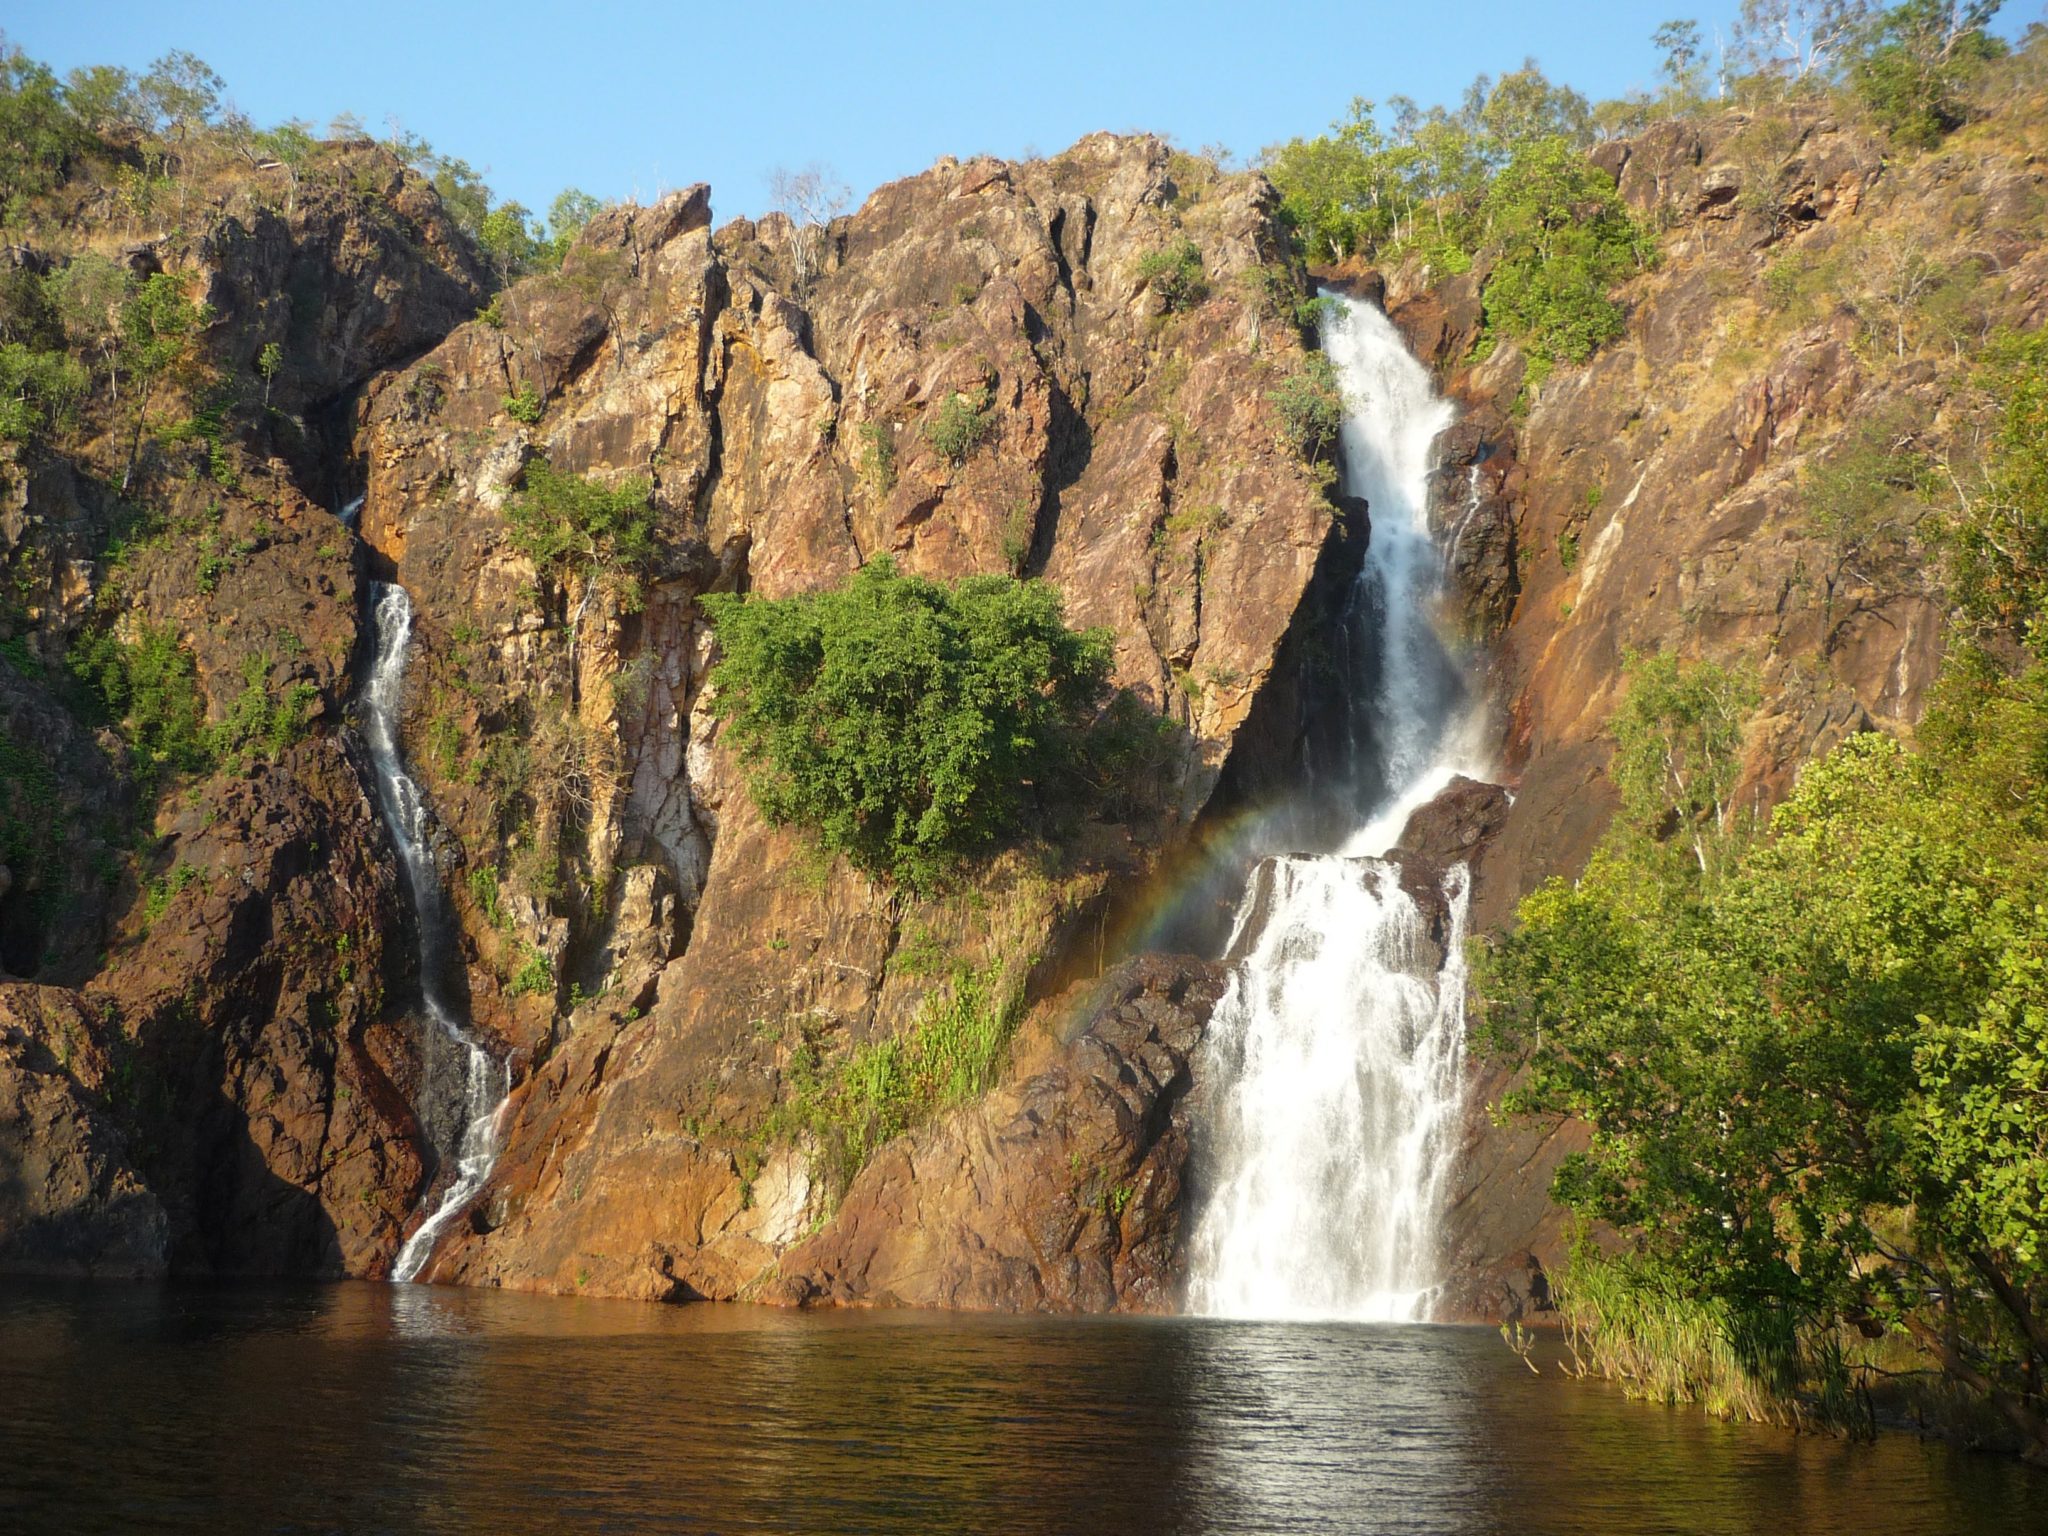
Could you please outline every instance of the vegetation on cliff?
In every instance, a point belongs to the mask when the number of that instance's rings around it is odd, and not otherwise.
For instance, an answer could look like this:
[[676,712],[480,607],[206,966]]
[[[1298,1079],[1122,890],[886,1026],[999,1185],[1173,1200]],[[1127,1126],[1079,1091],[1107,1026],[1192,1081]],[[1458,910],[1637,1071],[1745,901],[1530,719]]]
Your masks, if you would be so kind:
[[[2048,1446],[2048,903],[2048,354],[2039,332],[2001,343],[1981,383],[1999,408],[1982,468],[1955,470],[1942,518],[1958,622],[1941,691],[1911,749],[1875,733],[1854,737],[1808,771],[1765,829],[1726,803],[1747,704],[1739,685],[1713,667],[1639,662],[1617,730],[1624,814],[1579,882],[1551,881],[1522,903],[1519,926],[1484,957],[1482,1040],[1524,1073],[1505,1110],[1579,1117],[1592,1128],[1591,1146],[1560,1167],[1554,1194],[1575,1213],[1628,1234],[1620,1253],[1581,1252],[1565,1294],[1605,1365],[1669,1395],[1699,1395],[1773,1412],[1808,1388],[1823,1417],[1854,1421],[1868,1379],[1898,1369],[1908,1348],[1991,1407],[2033,1452]],[[1693,1369],[1667,1348],[1679,1312],[1707,1322],[1698,1347],[1725,1360]]]
[[1263,166],[1283,197],[1283,214],[1310,260],[1420,258],[1443,272],[1480,271],[1486,330],[1480,345],[1511,339],[1525,346],[1537,385],[1556,361],[1579,362],[1621,331],[1624,315],[1612,291],[1654,258],[1652,236],[1617,198],[1613,177],[1588,157],[1596,143],[1733,102],[1759,114],[1755,140],[1771,139],[1776,116],[1792,104],[1820,102],[1870,123],[1904,148],[1931,148],[1972,115],[1971,90],[2006,47],[1987,30],[2001,0],[1915,0],[1886,10],[1859,3],[1801,7],[1782,0],[1748,0],[1711,94],[1699,25],[1689,20],[1666,23],[1652,39],[1664,56],[1662,90],[1598,103],[1546,77],[1533,59],[1497,80],[1479,75],[1456,108],[1422,108],[1404,96],[1380,105],[1360,97],[1323,137],[1291,140],[1266,151]]
[[1056,591],[1040,582],[984,575],[946,584],[903,574],[884,556],[836,591],[779,598],[706,597],[724,655],[712,678],[728,737],[748,767],[751,792],[769,821],[803,827],[827,853],[845,856],[861,870],[929,888],[960,861],[1016,830],[1032,792],[1051,787],[1076,761],[1079,735],[1105,693],[1111,651],[1105,634],[1067,629]]

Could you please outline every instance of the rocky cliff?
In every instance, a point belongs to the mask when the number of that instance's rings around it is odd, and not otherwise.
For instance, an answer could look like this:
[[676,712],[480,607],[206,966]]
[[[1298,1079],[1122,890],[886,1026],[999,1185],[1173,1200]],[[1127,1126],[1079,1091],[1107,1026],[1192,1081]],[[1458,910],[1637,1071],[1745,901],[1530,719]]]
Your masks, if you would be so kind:
[[[426,1269],[436,1280],[615,1295],[1098,1310],[1171,1308],[1180,1293],[1202,1034],[1221,983],[1206,961],[1130,951],[1238,813],[1288,789],[1332,675],[1319,658],[1371,519],[1290,445],[1272,393],[1306,368],[1301,271],[1262,176],[1224,173],[1150,138],[1096,136],[1049,160],[942,162],[823,228],[714,220],[703,187],[596,215],[556,270],[500,287],[422,181],[372,144],[330,144],[288,190],[240,168],[192,189],[176,220],[119,200],[114,176],[74,176],[40,210],[12,269],[51,272],[96,256],[139,278],[163,272],[207,306],[197,359],[146,434],[111,401],[4,464],[6,840],[0,920],[0,1266],[72,1273],[383,1273],[452,1162],[425,1129],[412,921],[351,713],[369,650],[368,584],[402,583],[416,613],[403,721],[478,1033],[514,1066],[495,1177]],[[1473,861],[1475,925],[1496,929],[1536,881],[1579,868],[1612,813],[1606,732],[1629,651],[1667,650],[1753,668],[1763,702],[1747,738],[1744,802],[1765,809],[1809,756],[1868,725],[1911,730],[1940,657],[1943,604],[1919,529],[1879,515],[1855,528],[1817,516],[1811,486],[1878,447],[1940,453],[1961,432],[1970,346],[1998,323],[2037,325],[2048,303],[2039,122],[1980,125],[1908,164],[1818,115],[1767,127],[1735,115],[1663,124],[1597,154],[1659,238],[1659,261],[1624,287],[1626,337],[1535,384],[1519,350],[1483,340],[1484,269],[1325,273],[1380,297],[1462,410],[1441,448],[1437,510],[1464,628],[1488,663],[1505,797],[1462,784],[1409,828],[1403,872]],[[932,577],[1010,571],[1056,584],[1072,624],[1105,627],[1142,749],[1128,781],[1084,805],[1042,805],[1033,831],[948,892],[923,898],[826,863],[756,812],[710,710],[708,593],[814,591],[882,554]],[[1452,1225],[1452,1314],[1491,1315],[1537,1303],[1560,1235],[1544,1189],[1571,1130],[1493,1128],[1478,1079]],[[211,753],[183,769],[140,763],[65,661],[105,635],[184,655]],[[844,1120],[848,1071],[941,1026],[1009,1040],[987,1094],[938,1096],[912,1122]],[[518,500],[545,471],[652,507],[651,552],[629,569],[536,556],[515,525]]]

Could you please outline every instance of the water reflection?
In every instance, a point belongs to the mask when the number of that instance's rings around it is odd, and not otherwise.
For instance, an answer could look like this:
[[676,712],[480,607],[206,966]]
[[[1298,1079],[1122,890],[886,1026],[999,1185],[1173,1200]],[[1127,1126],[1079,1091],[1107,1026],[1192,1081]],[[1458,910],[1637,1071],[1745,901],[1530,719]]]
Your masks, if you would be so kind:
[[796,1315],[737,1308],[672,1309],[416,1287],[350,1285],[322,1288],[0,1290],[0,1530],[537,1531],[1484,1532],[2014,1531],[2043,1529],[2048,1481],[2017,1466],[1896,1438],[1870,1449],[1784,1436],[1626,1404],[1606,1389],[1529,1373],[1484,1332],[1326,1325],[989,1319],[910,1314]]

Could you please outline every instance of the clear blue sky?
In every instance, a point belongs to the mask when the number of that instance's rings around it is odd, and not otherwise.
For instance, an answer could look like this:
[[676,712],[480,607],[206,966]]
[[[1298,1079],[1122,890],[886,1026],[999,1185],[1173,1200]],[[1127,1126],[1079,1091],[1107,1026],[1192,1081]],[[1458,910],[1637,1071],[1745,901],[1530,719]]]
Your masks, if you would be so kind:
[[[862,197],[879,183],[919,171],[942,154],[1053,152],[1095,129],[1160,131],[1191,147],[1220,142],[1241,154],[1327,125],[1355,95],[1451,102],[1478,71],[1498,73],[1534,54],[1550,74],[1597,98],[1651,83],[1656,64],[1648,34],[1672,14],[1726,22],[1738,0],[1568,4],[1557,0],[1304,3],[1300,0],[1186,0],[1173,4],[1009,0],[994,4],[701,4],[559,0],[557,4],[270,0],[266,5],[198,0],[22,0],[0,21],[12,41],[63,72],[82,63],[115,63],[139,70],[172,47],[193,50],[224,76],[234,103],[263,125],[298,116],[320,125],[347,111],[381,134],[388,118],[484,171],[496,191],[541,212],[560,188],[575,184],[608,200],[709,181],[718,218],[763,211],[771,169],[826,162]],[[2037,0],[2008,3],[1999,30],[2013,35],[2042,13]]]

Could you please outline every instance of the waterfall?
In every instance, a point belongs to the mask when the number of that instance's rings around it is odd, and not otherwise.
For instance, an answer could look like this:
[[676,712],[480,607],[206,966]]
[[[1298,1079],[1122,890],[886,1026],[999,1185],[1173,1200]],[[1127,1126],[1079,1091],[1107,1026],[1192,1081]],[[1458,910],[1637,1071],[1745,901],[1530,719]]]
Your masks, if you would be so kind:
[[1378,308],[1340,297],[1322,339],[1347,394],[1342,446],[1345,489],[1369,504],[1370,547],[1343,617],[1348,698],[1344,832],[1332,852],[1308,855],[1275,850],[1255,868],[1225,956],[1231,970],[1204,1047],[1215,1098],[1203,1124],[1201,1175],[1207,1190],[1190,1242],[1191,1308],[1223,1316],[1411,1320],[1425,1316],[1440,1274],[1438,1219],[1458,1135],[1464,1038],[1466,869],[1457,865],[1418,890],[1409,868],[1384,858],[1410,817],[1460,772],[1481,773],[1467,689],[1433,622],[1445,562],[1429,534],[1428,495],[1434,442],[1454,413]]
[[391,1279],[410,1282],[423,1267],[443,1229],[463,1211],[488,1180],[497,1153],[498,1117],[510,1088],[510,1066],[496,1062],[462,1022],[467,1010],[455,981],[462,969],[454,925],[430,850],[428,814],[423,794],[405,767],[399,741],[403,680],[411,638],[412,606],[406,591],[396,584],[375,583],[371,587],[375,640],[373,663],[363,698],[364,725],[382,817],[397,849],[418,920],[419,962],[423,1005],[430,1027],[421,1032],[423,1088],[417,1113],[436,1147],[455,1152],[456,1172],[437,1205],[404,1244],[393,1263]]

